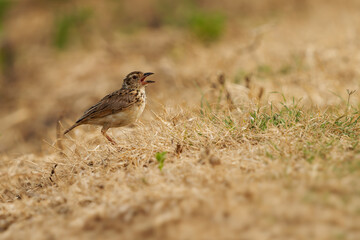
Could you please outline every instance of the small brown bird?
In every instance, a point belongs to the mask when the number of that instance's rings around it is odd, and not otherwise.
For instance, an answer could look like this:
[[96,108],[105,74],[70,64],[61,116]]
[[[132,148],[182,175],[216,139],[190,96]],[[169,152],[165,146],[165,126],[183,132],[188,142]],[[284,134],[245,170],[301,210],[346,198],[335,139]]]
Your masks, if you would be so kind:
[[84,112],[83,116],[77,120],[75,124],[65,131],[64,135],[76,127],[85,124],[98,125],[102,126],[101,132],[111,143],[115,144],[116,142],[106,134],[106,133],[109,128],[120,127],[130,124],[137,120],[145,108],[146,101],[145,86],[150,83],[154,83],[154,81],[146,80],[145,79],[154,73],[143,73],[139,71],[135,71],[128,74],[123,81],[122,88],[106,96],[97,103]]

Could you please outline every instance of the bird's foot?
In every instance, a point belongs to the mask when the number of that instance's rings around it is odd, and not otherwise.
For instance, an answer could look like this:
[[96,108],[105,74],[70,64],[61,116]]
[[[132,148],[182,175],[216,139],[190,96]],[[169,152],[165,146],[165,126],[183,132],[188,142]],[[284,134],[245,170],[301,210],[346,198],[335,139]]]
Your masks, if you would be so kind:
[[105,133],[103,134],[112,145],[116,146],[117,144],[117,142],[110,137],[110,136]]

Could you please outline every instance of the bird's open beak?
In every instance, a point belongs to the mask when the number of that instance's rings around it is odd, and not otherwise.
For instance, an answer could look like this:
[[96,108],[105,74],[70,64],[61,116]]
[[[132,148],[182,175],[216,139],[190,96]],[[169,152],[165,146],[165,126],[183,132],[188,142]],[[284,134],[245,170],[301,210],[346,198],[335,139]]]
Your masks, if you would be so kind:
[[145,85],[151,83],[155,83],[155,81],[147,80],[145,82],[145,78],[155,73],[148,72],[146,73],[144,73],[143,77],[144,76],[141,80],[142,85]]

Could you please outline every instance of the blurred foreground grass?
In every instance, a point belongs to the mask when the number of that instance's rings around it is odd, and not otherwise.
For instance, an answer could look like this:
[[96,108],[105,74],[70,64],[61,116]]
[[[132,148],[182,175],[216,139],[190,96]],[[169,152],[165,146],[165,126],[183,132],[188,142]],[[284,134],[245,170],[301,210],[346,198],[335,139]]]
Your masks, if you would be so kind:
[[[101,239],[106,235],[108,239],[128,238],[132,239],[145,238],[157,239],[162,238],[232,239],[237,237],[240,230],[242,236],[249,238],[337,239],[340,234],[345,239],[356,239],[360,233],[357,227],[360,198],[358,193],[360,168],[359,129],[359,109],[345,103],[326,109],[301,106],[298,100],[267,104],[259,104],[256,111],[251,112],[254,106],[251,102],[242,106],[250,114],[244,114],[238,110],[229,111],[227,103],[222,103],[219,109],[209,97],[209,111],[187,108],[166,108],[157,111],[156,118],[144,125],[117,131],[116,138],[119,146],[111,145],[95,131],[77,130],[68,137],[51,145],[53,152],[44,156],[26,155],[16,158],[3,156],[0,165],[2,190],[0,197],[2,204],[0,235],[3,239],[20,238],[28,236],[35,240],[42,236],[61,238],[75,237]],[[215,94],[223,94],[219,89]]]

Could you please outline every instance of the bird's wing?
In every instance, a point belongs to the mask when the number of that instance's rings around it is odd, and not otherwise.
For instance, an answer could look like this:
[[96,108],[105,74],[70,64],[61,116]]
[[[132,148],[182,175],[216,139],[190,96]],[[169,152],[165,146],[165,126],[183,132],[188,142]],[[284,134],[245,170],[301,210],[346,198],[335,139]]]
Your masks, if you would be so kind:
[[106,96],[97,103],[84,112],[83,116],[75,122],[78,123],[84,122],[89,119],[97,118],[101,118],[121,111],[129,107],[135,103],[135,96],[136,98],[135,90],[123,89],[114,92]]

